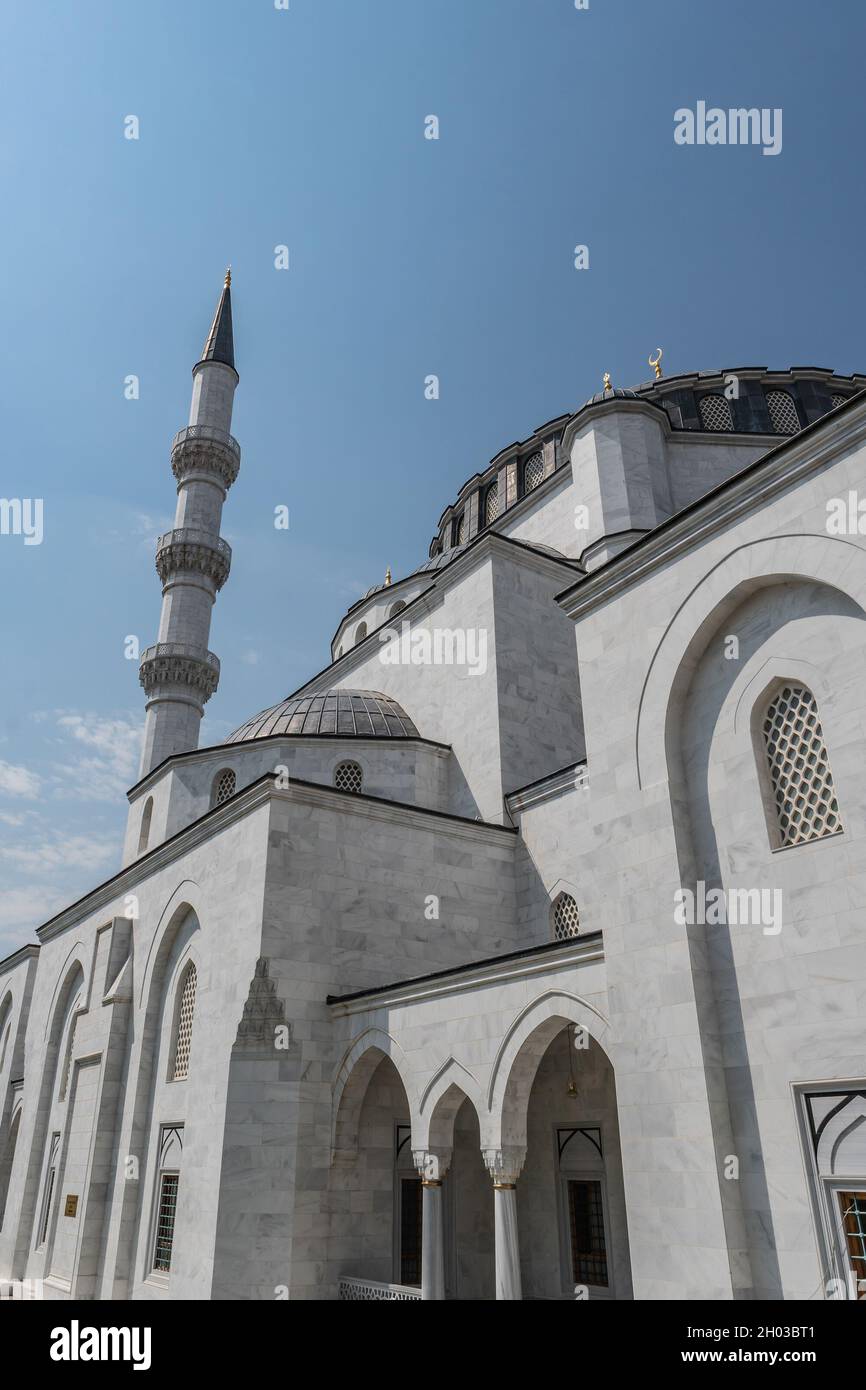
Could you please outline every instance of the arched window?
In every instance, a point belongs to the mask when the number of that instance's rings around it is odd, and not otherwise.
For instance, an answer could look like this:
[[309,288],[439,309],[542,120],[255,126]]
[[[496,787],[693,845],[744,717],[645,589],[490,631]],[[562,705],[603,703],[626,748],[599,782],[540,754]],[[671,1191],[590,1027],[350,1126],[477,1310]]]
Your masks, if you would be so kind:
[[335,659],[338,660],[342,657],[343,653],[343,649],[341,645],[337,650]]
[[842,828],[832,775],[815,697],[807,687],[791,683],[781,687],[767,706],[762,723],[762,732],[778,826],[779,847],[796,845],[838,833]]
[[454,523],[454,536],[453,543],[455,547],[463,545],[466,540],[466,530],[467,522],[465,510]]
[[197,975],[195,964],[191,961],[185,970],[178,987],[175,1028],[175,1035],[170,1076],[172,1081],[186,1079],[188,1075],[190,1049],[196,991]]
[[336,789],[357,793],[362,792],[363,774],[360,766],[356,761],[347,760],[338,764],[334,771],[334,785]]
[[766,400],[773,427],[774,432],[785,435],[792,435],[798,432],[801,428],[794,400],[788,392],[776,390],[766,392]]
[[356,629],[354,641],[356,645],[367,637],[367,624],[363,620]]
[[523,473],[523,493],[527,494],[539,486],[543,479],[544,471],[543,452],[536,452],[525,462]]
[[402,599],[393,604],[388,613],[388,619],[391,620],[398,614],[405,609],[406,605]]
[[500,508],[498,481],[497,479],[490,484],[485,495],[484,506],[484,524],[488,526],[499,517]]
[[67,1016],[67,1029],[64,1049],[59,1094],[59,1100],[65,1100],[67,1093],[72,1061],[76,1023],[81,1003],[81,993],[79,992],[72,1003]]
[[577,904],[573,896],[562,891],[553,903],[551,914],[552,935],[554,940],[562,941],[579,936],[579,916]]
[[11,993],[7,992],[0,1010],[0,1074],[2,1074],[6,1058],[11,1031],[11,1021],[10,1017],[12,1004],[12,998]]
[[729,402],[722,394],[711,394],[702,398],[699,403],[701,421],[704,429],[708,431],[725,431],[730,432],[734,430],[734,425]]
[[838,394],[832,394],[831,399],[832,409],[838,408],[848,400],[848,397]]
[[211,804],[212,808],[220,805],[232,797],[236,790],[236,773],[231,769],[222,769],[215,777],[212,786]]
[[141,853],[146,850],[149,838],[150,832],[153,808],[153,797],[148,797],[143,810],[141,819],[138,852]]

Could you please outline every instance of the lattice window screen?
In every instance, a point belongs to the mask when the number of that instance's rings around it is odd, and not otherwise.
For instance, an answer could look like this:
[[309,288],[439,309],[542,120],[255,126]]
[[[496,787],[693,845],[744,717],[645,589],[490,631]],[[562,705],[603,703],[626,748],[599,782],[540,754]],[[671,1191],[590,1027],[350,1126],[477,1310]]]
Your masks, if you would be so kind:
[[486,494],[485,501],[485,524],[489,525],[499,516],[500,508],[498,481],[491,484]]
[[837,833],[842,827],[822,728],[814,695],[805,686],[785,685],[768,706],[763,723],[763,734],[777,813],[782,846],[796,845]]
[[560,941],[575,937],[579,934],[579,914],[577,904],[574,898],[565,892],[558,896],[554,904],[552,919],[552,932],[554,940]]
[[706,431],[734,431],[734,425],[729,402],[723,395],[714,394],[703,397],[699,403],[702,425]]
[[361,767],[355,761],[344,761],[337,765],[334,772],[334,786],[338,789],[354,793],[360,793],[362,789],[363,776]]
[[779,434],[790,435],[797,433],[801,428],[795,405],[791,396],[786,391],[767,391],[766,399],[774,431]]
[[833,394],[831,397],[831,402],[834,409],[839,407],[847,401],[848,397],[838,394]]
[[236,773],[232,770],[228,769],[221,772],[215,780],[213,791],[213,806],[217,806],[228,800],[235,794],[236,786]]
[[544,472],[543,454],[539,452],[529,458],[524,467],[524,493],[528,493],[538,487],[542,481]]
[[455,546],[459,546],[464,544],[466,539],[466,533],[467,521],[465,512],[461,514],[457,524],[455,536]]
[[154,1269],[167,1274],[170,1270],[173,1246],[179,1173],[163,1173],[161,1179],[154,1254]]
[[196,968],[192,963],[188,968],[183,981],[177,1026],[172,1080],[187,1079],[188,1073],[191,1039],[197,980]]

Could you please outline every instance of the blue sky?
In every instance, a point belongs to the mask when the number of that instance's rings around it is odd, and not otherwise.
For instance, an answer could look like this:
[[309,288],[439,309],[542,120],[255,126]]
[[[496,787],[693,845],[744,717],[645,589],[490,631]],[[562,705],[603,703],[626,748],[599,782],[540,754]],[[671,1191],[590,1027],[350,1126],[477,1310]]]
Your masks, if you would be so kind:
[[[228,262],[233,264],[236,356],[241,377],[233,429],[243,448],[242,471],[223,514],[234,570],[216,605],[211,644],[224,666],[220,689],[208,707],[203,741],[212,742],[322,668],[338,618],[390,565],[398,577],[423,562],[440,513],[462,483],[505,445],[588,398],[607,369],[620,386],[647,379],[646,355],[662,344],[666,372],[744,365],[819,365],[864,372],[863,185],[860,170],[866,112],[861,71],[866,9],[854,0],[681,0],[591,0],[588,12],[568,0],[295,0],[282,12],[270,0],[8,1],[0,10],[0,251],[3,496],[45,499],[43,544],[0,535],[3,658],[0,709],[0,956],[30,938],[32,927],[115,871],[144,712],[136,663],[123,659],[126,634],[154,641],[161,603],[152,543],[174,516],[169,440],[187,420],[191,378]],[[697,104],[783,108],[783,152],[674,145],[674,110]],[[289,533],[273,530],[273,508],[290,506]],[[590,270],[574,271],[575,244],[590,246]],[[274,270],[274,246],[289,245],[291,269]],[[440,375],[440,400],[424,400],[424,377]],[[124,140],[124,117],[139,117],[140,140]],[[441,121],[439,142],[423,139],[428,114]],[[128,374],[140,377],[140,400],[123,398]]]

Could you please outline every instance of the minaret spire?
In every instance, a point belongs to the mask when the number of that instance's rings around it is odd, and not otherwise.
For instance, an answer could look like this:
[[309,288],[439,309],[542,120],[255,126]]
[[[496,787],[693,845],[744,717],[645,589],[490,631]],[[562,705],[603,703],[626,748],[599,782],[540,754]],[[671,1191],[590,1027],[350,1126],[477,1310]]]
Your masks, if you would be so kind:
[[164,589],[158,642],[142,654],[139,677],[146,694],[146,724],[140,776],[144,775],[170,755],[197,748],[203,706],[217,687],[220,661],[208,648],[212,606],[230,570],[231,549],[219,534],[223,503],[240,467],[240,447],[230,434],[234,392],[239,380],[234,361],[230,272],[229,268],[202,356],[193,369],[193,389],[188,426],[174,437],[170,462],[177,485],[177,504],[174,528],[157,541],[156,566]]

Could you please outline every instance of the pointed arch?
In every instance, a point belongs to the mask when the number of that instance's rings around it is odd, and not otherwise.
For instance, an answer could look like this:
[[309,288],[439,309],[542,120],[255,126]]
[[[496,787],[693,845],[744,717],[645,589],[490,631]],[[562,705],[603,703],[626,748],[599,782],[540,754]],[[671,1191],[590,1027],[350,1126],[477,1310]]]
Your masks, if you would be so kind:
[[351,1155],[357,1152],[358,1130],[362,1106],[372,1077],[383,1058],[388,1057],[397,1071],[412,1111],[412,1090],[409,1065],[402,1048],[393,1036],[376,1027],[369,1027],[349,1045],[335,1073],[332,1089],[332,1160],[339,1154]]
[[559,989],[551,989],[525,1006],[516,1016],[505,1033],[492,1068],[487,1095],[487,1112],[482,1129],[482,1146],[495,1148],[507,1145],[526,1146],[527,1110],[530,1090],[541,1059],[555,1036],[570,1024],[583,1029],[608,1056],[609,1022],[600,1011],[578,996]]
[[458,1112],[466,1100],[471,1104],[481,1125],[484,1108],[483,1090],[476,1077],[451,1056],[434,1074],[425,1087],[420,1097],[415,1144],[420,1149],[436,1148],[449,1150],[453,1145],[454,1124]]

